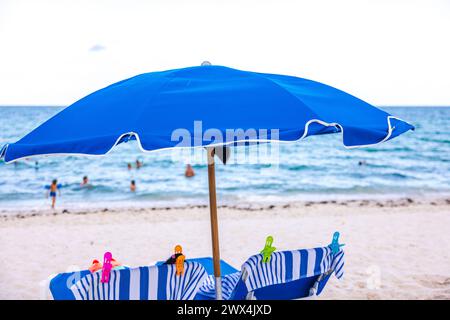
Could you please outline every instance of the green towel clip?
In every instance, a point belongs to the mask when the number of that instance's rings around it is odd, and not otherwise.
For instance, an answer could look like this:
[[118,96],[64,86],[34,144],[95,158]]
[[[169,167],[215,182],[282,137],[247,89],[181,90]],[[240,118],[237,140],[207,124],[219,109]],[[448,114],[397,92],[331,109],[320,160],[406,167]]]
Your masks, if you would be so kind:
[[272,248],[273,238],[272,236],[268,236],[266,239],[266,241],[264,249],[260,252],[263,256],[262,262],[266,263],[270,261],[271,255],[276,249],[277,248],[273,247]]
[[328,246],[330,247],[333,254],[337,254],[340,250],[340,247],[344,246],[346,244],[339,244],[339,238],[340,234],[339,232],[335,232],[333,235],[332,243]]

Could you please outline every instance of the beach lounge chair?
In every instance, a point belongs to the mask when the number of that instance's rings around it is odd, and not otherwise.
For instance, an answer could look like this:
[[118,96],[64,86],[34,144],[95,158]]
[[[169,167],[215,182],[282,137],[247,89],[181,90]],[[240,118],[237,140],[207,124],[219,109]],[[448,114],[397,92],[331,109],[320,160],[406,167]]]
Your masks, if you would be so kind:
[[[310,297],[321,293],[333,272],[337,278],[343,277],[344,253],[341,249],[335,255],[330,247],[321,247],[319,248],[276,252],[272,253],[270,260],[266,263],[262,262],[263,254],[258,254],[251,257],[243,264],[241,271],[232,272],[228,270],[222,277],[222,293],[225,300],[276,299],[296,299]],[[211,273],[199,289],[196,300],[215,299],[214,277]]]
[[[185,261],[195,262],[201,264],[204,268],[207,273],[203,283],[194,299],[197,300],[215,300],[215,282],[213,264],[213,259],[210,257],[203,257],[201,258],[192,258]],[[220,259],[220,263],[222,278],[222,292],[224,300],[228,300],[229,295],[230,296],[234,289],[241,276],[241,272],[226,262]],[[157,263],[159,265],[165,263],[161,261]]]
[[101,271],[91,273],[86,270],[78,272],[65,273],[59,274],[50,280],[49,287],[51,294],[55,300],[192,300],[196,295],[200,286],[203,284],[207,276],[206,271],[202,265],[196,262],[184,262],[184,272],[180,275],[176,275],[176,265],[161,265],[132,268],[115,269],[111,271],[109,281],[105,283],[101,283]]

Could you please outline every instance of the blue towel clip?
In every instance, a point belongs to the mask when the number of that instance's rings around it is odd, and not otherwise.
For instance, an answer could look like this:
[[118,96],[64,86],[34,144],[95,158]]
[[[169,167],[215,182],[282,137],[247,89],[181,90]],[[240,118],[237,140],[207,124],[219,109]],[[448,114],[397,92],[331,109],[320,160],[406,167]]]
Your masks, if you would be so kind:
[[335,232],[333,235],[332,243],[328,246],[330,247],[333,254],[337,254],[340,250],[340,247],[344,246],[346,244],[339,244],[339,238],[340,234],[339,232]]

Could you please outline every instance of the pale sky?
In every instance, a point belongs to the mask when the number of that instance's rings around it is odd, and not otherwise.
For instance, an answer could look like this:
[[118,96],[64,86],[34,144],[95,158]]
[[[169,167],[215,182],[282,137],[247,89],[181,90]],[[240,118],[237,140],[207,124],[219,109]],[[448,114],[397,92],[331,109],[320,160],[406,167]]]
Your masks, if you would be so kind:
[[294,75],[322,82],[346,91],[376,105],[450,105],[450,0],[372,0],[290,1],[276,0],[178,1],[162,0],[130,1],[0,0],[0,105],[68,105],[91,92],[117,81],[141,73],[197,65],[206,59],[215,64],[246,70]]

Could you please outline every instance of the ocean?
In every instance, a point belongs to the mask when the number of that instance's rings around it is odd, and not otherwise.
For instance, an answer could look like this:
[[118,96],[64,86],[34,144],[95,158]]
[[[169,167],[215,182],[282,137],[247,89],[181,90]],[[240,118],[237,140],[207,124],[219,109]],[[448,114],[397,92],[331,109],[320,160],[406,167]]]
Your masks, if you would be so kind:
[[[338,134],[310,137],[300,142],[279,145],[279,163],[275,167],[264,164],[218,164],[216,176],[219,203],[269,203],[286,201],[349,198],[356,198],[438,196],[450,194],[450,107],[381,107],[386,111],[413,124],[417,129],[387,142],[373,147],[358,149],[346,149],[342,144],[342,136]],[[86,157],[64,156],[31,159],[9,164],[0,161],[0,210],[36,208],[49,208],[49,200],[45,198],[46,186],[56,177],[61,185],[62,196],[58,200],[57,207],[140,206],[181,206],[185,204],[208,204],[207,167],[205,163],[194,163],[195,177],[188,179],[184,177],[185,163],[174,158],[170,150],[148,153],[142,153],[134,141],[118,145],[109,155],[102,157]],[[0,107],[0,145],[15,141],[63,108],[57,107]],[[139,169],[127,170],[127,163],[134,163],[138,158],[145,165]],[[92,188],[80,188],[80,182],[86,174],[89,178]],[[237,147],[237,153],[253,152],[257,146]],[[128,190],[131,179],[136,181],[137,190],[134,194]]]

